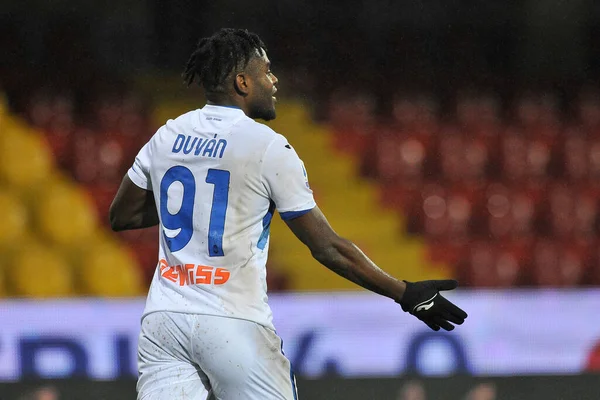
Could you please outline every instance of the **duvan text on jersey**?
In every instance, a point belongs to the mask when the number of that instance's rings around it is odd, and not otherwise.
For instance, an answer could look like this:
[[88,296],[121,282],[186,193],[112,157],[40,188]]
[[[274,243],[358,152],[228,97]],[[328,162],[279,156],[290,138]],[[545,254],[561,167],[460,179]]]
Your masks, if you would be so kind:
[[178,134],[174,142],[172,149],[173,153],[193,154],[195,156],[218,158],[222,158],[228,142],[224,139],[217,139],[216,133],[212,139],[207,138],[193,137],[188,135]]

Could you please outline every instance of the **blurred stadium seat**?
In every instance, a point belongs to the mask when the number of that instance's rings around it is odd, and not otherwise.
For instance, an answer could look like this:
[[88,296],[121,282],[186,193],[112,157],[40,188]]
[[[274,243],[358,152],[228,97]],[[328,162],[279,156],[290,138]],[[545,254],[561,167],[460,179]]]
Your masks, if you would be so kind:
[[87,242],[93,234],[96,227],[96,216],[90,199],[85,193],[68,184],[56,182],[48,186],[45,195],[37,199],[34,204],[37,226],[41,235],[50,241],[64,248],[76,248]]
[[[575,118],[570,121],[562,114],[555,96],[546,92],[527,92],[506,105],[507,114],[503,115],[499,101],[492,95],[466,92],[456,98],[450,114],[443,118],[437,117],[435,106],[428,106],[424,125],[417,124],[418,96],[394,102],[390,122],[378,127],[371,152],[355,151],[355,156],[372,171],[363,175],[373,178],[381,185],[381,205],[397,210],[405,216],[407,232],[428,242],[431,262],[446,262],[472,286],[511,286],[516,285],[569,286],[598,283],[599,258],[590,254],[590,243],[598,240],[600,218],[598,213],[600,165],[600,98],[596,92],[587,91],[576,105]],[[353,125],[353,113],[343,114],[346,125]],[[362,126],[363,118],[358,114],[356,126]]]
[[55,248],[33,241],[28,241],[18,249],[10,264],[11,268],[7,268],[7,280],[11,294],[21,297],[47,298],[52,297],[66,297],[75,295],[75,279],[73,271],[66,258]]
[[557,241],[551,241],[542,239],[535,244],[532,254],[532,280],[534,284],[538,286],[557,287],[571,287],[579,285],[583,276],[585,275],[586,263],[586,249],[576,245]]
[[469,285],[477,287],[511,287],[516,285],[520,282],[524,267],[524,260],[515,249],[508,246],[504,246],[500,244],[491,244],[487,242],[474,242],[469,245],[469,256],[464,266],[464,270],[458,274],[462,277],[461,281]]
[[0,216],[5,226],[0,235],[0,295],[43,298],[85,295],[102,296],[127,296],[140,294],[144,287],[137,261],[122,245],[115,242],[98,223],[98,217],[93,196],[97,196],[102,208],[108,208],[106,199],[116,192],[115,187],[102,188],[95,192],[88,193],[69,176],[57,170],[54,165],[53,153],[64,158],[59,166],[66,170],[70,165],[69,161],[72,150],[66,144],[70,140],[63,137],[72,127],[70,117],[71,107],[66,99],[60,97],[55,104],[46,104],[38,98],[30,117],[38,127],[46,129],[45,136],[22,120],[10,115],[5,108],[0,109],[0,156],[4,160],[0,165]]
[[82,283],[82,287],[86,294],[94,296],[109,297],[116,297],[135,296],[143,294],[145,288],[142,279],[142,274],[137,266],[134,258],[128,251],[112,242],[108,241],[98,241],[90,246],[83,254],[83,261],[78,270],[78,276]]
[[8,123],[2,125],[2,135],[0,135],[0,157],[3,161],[0,165],[0,180],[9,186],[14,188],[22,192],[26,192],[43,183],[52,169],[52,156],[41,137],[32,133],[28,127],[23,123],[19,121],[5,121]]
[[0,230],[0,258],[2,253],[10,251],[15,245],[21,242],[27,233],[29,225],[29,217],[27,209],[15,193],[4,189],[0,188],[0,219],[3,223],[3,229]]
[[[442,113],[436,97],[423,93],[394,97],[388,118],[375,118],[376,100],[366,92],[340,90],[333,93],[328,108],[331,145],[322,156],[307,157],[309,170],[312,157],[317,165],[340,153],[340,168],[348,154],[352,161],[351,171],[374,180],[379,187],[382,212],[390,209],[400,213],[399,244],[403,231],[430,247],[425,253],[431,265],[448,264],[475,286],[545,285],[556,286],[595,283],[598,260],[583,251],[560,247],[553,248],[556,266],[540,269],[540,260],[549,259],[550,249],[544,242],[585,243],[597,240],[599,223],[598,205],[600,169],[600,104],[595,93],[589,91],[575,106],[575,117],[570,121],[563,116],[553,95],[545,92],[527,92],[503,106],[493,94],[467,91],[457,96],[446,114]],[[151,134],[149,120],[135,95],[97,98],[91,111],[94,131],[75,120],[71,99],[63,95],[42,96],[31,102],[29,119],[41,129],[61,168],[86,188],[89,198],[66,185],[51,183],[52,160],[42,140],[20,121],[9,118],[7,134],[0,139],[0,150],[16,159],[14,165],[0,167],[0,179],[16,189],[32,208],[39,233],[50,242],[62,246],[82,246],[93,234],[97,222],[106,227],[108,208],[121,179],[139,148]],[[118,235],[129,247],[145,281],[150,279],[155,267],[156,229]],[[280,113],[297,127],[327,135],[326,130],[318,127],[292,106]],[[347,198],[346,194],[334,195],[318,182],[313,187],[319,202],[328,207]],[[321,139],[298,135],[286,124],[286,131],[301,149],[304,140],[310,148],[322,145]],[[84,290],[109,294],[110,288],[101,289],[88,282]],[[9,147],[32,158],[34,163],[24,163]],[[43,196],[31,196],[32,186],[47,190]],[[367,181],[355,181],[352,185],[370,190]],[[300,281],[288,280],[292,274],[284,278],[292,288]],[[328,176],[336,170],[334,163],[326,168]],[[350,232],[355,228],[344,222],[342,227]],[[356,239],[370,250],[364,239]],[[10,238],[0,237],[0,244]]]

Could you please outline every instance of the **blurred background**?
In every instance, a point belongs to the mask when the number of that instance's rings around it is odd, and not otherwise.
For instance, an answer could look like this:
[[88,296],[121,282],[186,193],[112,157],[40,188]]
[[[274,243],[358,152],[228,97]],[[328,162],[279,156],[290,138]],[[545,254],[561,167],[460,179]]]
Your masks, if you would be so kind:
[[134,399],[135,393],[137,335],[146,292],[157,262],[157,228],[113,234],[108,227],[107,210],[122,178],[140,148],[165,121],[204,104],[201,89],[184,87],[180,74],[197,40],[223,27],[244,27],[262,36],[279,82],[278,118],[269,125],[289,139],[304,160],[317,201],[336,230],[359,245],[381,268],[407,281],[457,277],[463,288],[449,295],[471,315],[464,326],[451,333],[431,333],[388,300],[366,293],[319,265],[276,217],[273,222],[267,280],[275,322],[297,375],[300,398],[401,400],[600,399],[600,79],[600,3],[593,0],[479,2],[464,0],[277,1],[209,1],[123,0],[109,5],[87,0],[4,0],[0,5],[0,260],[0,399]]

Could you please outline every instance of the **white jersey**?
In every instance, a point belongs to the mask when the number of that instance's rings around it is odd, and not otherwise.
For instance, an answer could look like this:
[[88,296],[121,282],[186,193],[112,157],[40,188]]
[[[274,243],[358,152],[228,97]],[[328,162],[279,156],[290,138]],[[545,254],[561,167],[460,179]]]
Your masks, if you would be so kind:
[[268,127],[249,118],[238,108],[208,105],[166,122],[140,151],[128,173],[129,178],[139,187],[153,191],[160,220],[160,237],[159,260],[149,292],[144,315],[157,311],[166,311],[213,315],[250,320],[272,328],[272,314],[267,302],[266,263],[269,244],[269,228],[274,209],[278,211],[283,219],[291,219],[309,211],[316,205],[308,183],[303,163],[284,137],[276,133]]

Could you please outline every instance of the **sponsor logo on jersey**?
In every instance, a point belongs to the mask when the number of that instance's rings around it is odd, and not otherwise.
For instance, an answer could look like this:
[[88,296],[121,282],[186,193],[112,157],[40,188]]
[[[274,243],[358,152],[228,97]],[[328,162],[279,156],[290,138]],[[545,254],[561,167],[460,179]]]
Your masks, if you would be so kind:
[[161,259],[159,263],[160,267],[160,276],[172,282],[180,284],[178,286],[205,284],[221,285],[227,282],[230,276],[230,272],[226,269],[209,266],[190,264],[186,264],[170,266],[166,260]]

